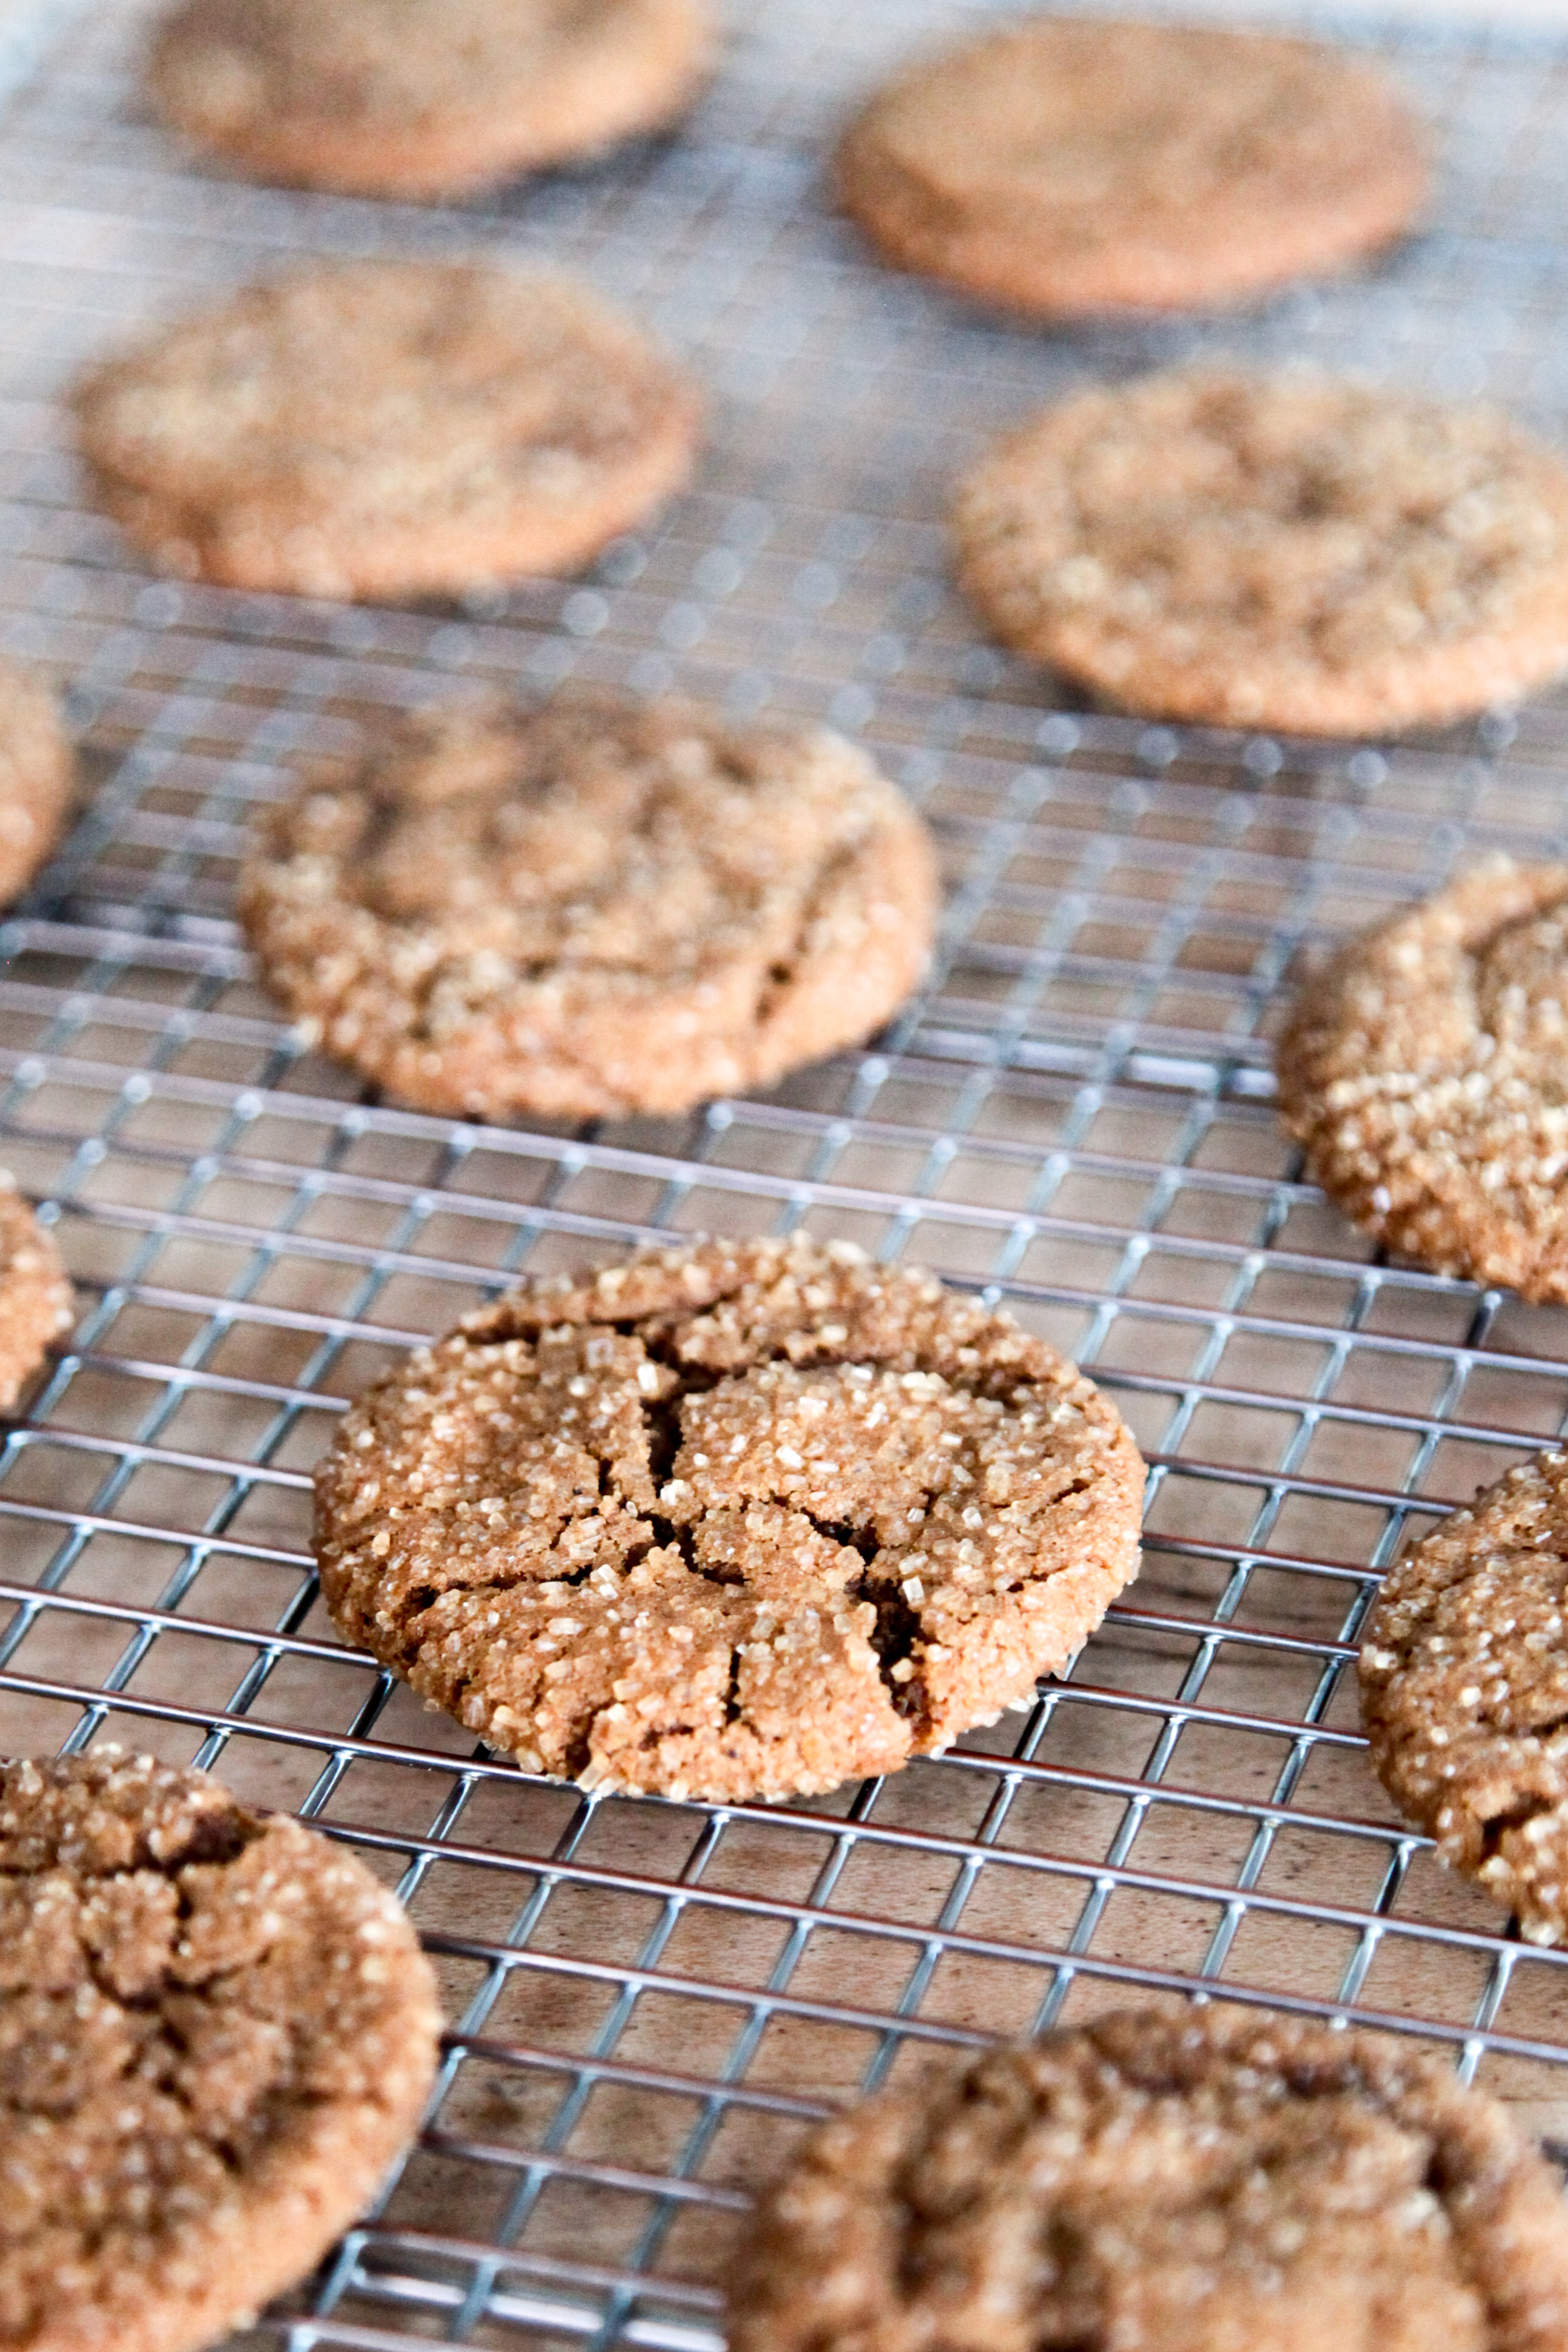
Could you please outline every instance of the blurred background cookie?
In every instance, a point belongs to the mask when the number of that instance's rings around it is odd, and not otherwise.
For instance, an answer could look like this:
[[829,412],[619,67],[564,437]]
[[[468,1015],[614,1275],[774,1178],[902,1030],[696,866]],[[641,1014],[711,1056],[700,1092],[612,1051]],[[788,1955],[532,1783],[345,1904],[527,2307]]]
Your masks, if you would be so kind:
[[147,74],[157,109],[192,143],[259,179],[361,194],[422,198],[455,195],[547,166],[592,156],[628,136],[663,129],[679,118],[702,85],[716,43],[707,0],[185,0],[157,29]]
[[0,658],[0,907],[16,897],[46,859],[63,828],[75,781],[75,761],[53,693],[35,673],[15,661]]
[[89,373],[74,395],[78,438],[98,499],[159,567],[188,578],[319,596],[394,600],[460,593],[521,574],[570,571],[659,505],[685,479],[696,446],[701,404],[692,385],[632,321],[577,282],[477,264],[371,261],[310,264],[195,313]]
[[1158,717],[1312,733],[1378,732],[1468,717],[1548,681],[1568,666],[1568,467],[1552,451],[1490,406],[1445,404],[1398,390],[1316,376],[1195,368],[1076,394],[1004,438],[961,482],[953,518],[960,584],[1000,638],[1121,706]]
[[1555,2173],[1491,2096],[1460,2085],[1442,2062],[1392,2036],[1337,2032],[1315,2021],[1219,2007],[1114,2011],[1025,2045],[950,2056],[817,2127],[759,2206],[730,2278],[729,2341],[737,2352],[921,2352],[932,2346],[1008,2352],[1347,2352],[1382,2344],[1391,2352],[1551,2352],[1568,2330],[1568,2221]]
[[1338,269],[1401,236],[1419,214],[1427,186],[1422,140],[1406,103],[1380,71],[1346,52],[1294,39],[1207,28],[1045,17],[1009,26],[907,68],[872,99],[844,136],[835,166],[838,198],[890,260],[1013,310],[1037,315],[1234,303],[1301,275]]
[[11,1409],[25,1381],[40,1364],[50,1343],[71,1327],[75,1315],[72,1291],[53,1235],[41,1225],[7,1170],[0,1169],[0,1412]]
[[873,1033],[916,985],[931,948],[936,905],[936,863],[925,824],[863,753],[828,730],[737,730],[696,706],[602,698],[554,709],[461,708],[421,713],[340,772],[309,772],[269,823],[241,878],[238,908],[267,982],[331,1052],[402,1100],[432,1110],[498,1118],[679,1111],[715,1094],[753,1087]]

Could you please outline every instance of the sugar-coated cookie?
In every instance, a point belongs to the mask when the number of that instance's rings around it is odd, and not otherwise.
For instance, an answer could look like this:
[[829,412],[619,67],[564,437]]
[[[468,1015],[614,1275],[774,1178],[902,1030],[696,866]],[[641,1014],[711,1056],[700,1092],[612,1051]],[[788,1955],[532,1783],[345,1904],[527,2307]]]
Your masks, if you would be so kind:
[[6,904],[22,891],[53,848],[67,817],[75,779],[75,761],[54,695],[34,671],[16,662],[0,658],[0,907]]
[[413,2128],[434,2076],[440,2015],[434,1976],[398,1904],[348,1852],[288,1819],[256,1815],[204,1774],[108,1748],[64,1759],[0,1763],[0,2340],[36,2352],[196,2352],[301,2279],[367,2203]]
[[1485,860],[1435,897],[1402,909],[1344,946],[1301,988],[1277,1049],[1279,1106],[1285,1123],[1305,1147],[1308,1172],[1364,1231],[1438,1271],[1511,1286],[1532,1300],[1568,1300],[1568,1108],[1563,1081],[1568,1019],[1568,865],[1521,866],[1501,857]]
[[1421,210],[1428,180],[1421,137],[1405,101],[1380,70],[1345,51],[1291,38],[1195,26],[1039,16],[993,32],[907,68],[873,97],[844,135],[835,168],[839,197],[889,259],[1009,309],[1037,316],[1236,303],[1298,276],[1338,269],[1402,236]]
[[964,2056],[835,2116],[811,2134],[762,2204],[730,2282],[729,2340],[736,2352],[926,2352],[933,2346],[1019,2352],[1555,2352],[1568,2337],[1568,2216],[1552,2168],[1520,2137],[1503,2108],[1404,2042],[1285,2017],[1207,2008],[1185,2013],[1127,2011],[1046,2034],[1036,2044]]
[[1348,381],[1205,368],[1166,373],[1071,396],[999,442],[962,482],[953,519],[960,583],[998,637],[1129,709],[1183,720],[1337,735],[1458,719],[1545,683],[1568,665],[1568,466],[1500,413]]
[[1515,1468],[1410,1549],[1386,1574],[1366,1622],[1359,1663],[1364,1717],[1378,1773],[1404,1812],[1432,1835],[1440,1859],[1476,1881],[1519,1920],[1521,1933],[1532,1944],[1557,1945],[1568,1938],[1568,1455],[1553,1450]]
[[681,1110],[712,1095],[769,1084],[792,1067],[867,1037],[916,985],[931,947],[936,905],[935,858],[922,821],[862,751],[827,730],[732,727],[698,706],[588,697],[545,709],[489,704],[423,712],[371,744],[357,765],[305,774],[294,797],[273,814],[241,878],[238,908],[266,979],[323,1045],[402,1100],[427,1109],[498,1117]]
[[44,1228],[17,1190],[10,1172],[0,1168],[0,1412],[12,1407],[25,1381],[40,1364],[50,1343],[70,1328],[75,1318],[72,1290],[52,1234]]
[[653,1253],[581,1279],[538,1279],[475,1315],[368,1392],[347,1415],[317,1476],[316,1547],[327,1603],[342,1631],[523,1766],[600,1788],[723,1801],[821,1790],[935,1750],[1032,1692],[1036,1676],[1061,1666],[1135,1571],[1144,1465],[1129,1433],[1103,1394],[1045,1342],[928,1276],[799,1240],[702,1244]]
[[543,167],[593,156],[628,136],[664,129],[687,109],[711,64],[716,29],[706,0],[183,0],[157,27],[148,77],[156,107],[191,143],[258,179],[357,194],[418,199],[457,195]]
[[570,572],[658,507],[685,478],[696,446],[700,405],[692,385],[633,323],[581,284],[485,264],[369,261],[308,264],[211,306],[87,373],[74,395],[78,439],[99,501],[158,566],[183,577],[315,596],[390,600],[456,594],[522,574]]

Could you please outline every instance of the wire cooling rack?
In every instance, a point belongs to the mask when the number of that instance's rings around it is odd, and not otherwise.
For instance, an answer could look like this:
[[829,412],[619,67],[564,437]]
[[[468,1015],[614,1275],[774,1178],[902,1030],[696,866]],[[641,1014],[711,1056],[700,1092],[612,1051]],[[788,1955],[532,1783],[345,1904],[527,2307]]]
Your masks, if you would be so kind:
[[[962,10],[934,0],[747,0],[720,78],[684,135],[468,211],[417,210],[247,188],[185,166],[141,114],[127,70],[139,20],[119,4],[78,16],[0,124],[0,641],[68,680],[89,786],[75,833],[0,940],[0,1144],[58,1231],[78,1286],[81,1321],[0,1451],[0,1745],[40,1750],[112,1738],[215,1766],[244,1793],[314,1817],[402,1888],[444,1971],[454,2032],[429,2129],[373,2216],[258,2338],[378,2350],[410,2337],[711,2352],[723,2251],[751,2188],[817,2111],[930,2049],[1197,1987],[1417,2032],[1555,2138],[1568,2112],[1568,1962],[1522,1946],[1396,1821],[1365,1764],[1350,1660],[1376,1573],[1401,1544],[1568,1419],[1568,1317],[1377,1258],[1303,1183],[1271,1112],[1268,1037],[1295,960],[1489,847],[1568,854],[1568,701],[1402,747],[1182,732],[1084,711],[983,643],[944,576],[946,482],[989,433],[1061,386],[1210,348],[1350,365],[1457,395],[1489,391],[1568,438],[1568,47],[1450,29],[1382,37],[1435,128],[1442,183],[1430,231],[1367,278],[1290,294],[1248,320],[1055,336],[994,324],[871,264],[819,197],[820,143],[852,92]],[[345,1395],[524,1268],[559,1267],[666,1231],[768,1232],[801,1224],[983,1286],[1093,1369],[1135,1426],[1152,1465],[1145,1574],[1061,1683],[949,1756],[825,1801],[740,1809],[589,1800],[497,1762],[338,1642],[317,1601],[307,1548],[308,1474]],[[830,719],[867,740],[929,814],[947,861],[946,950],[930,987],[873,1047],[683,1121],[503,1131],[401,1114],[304,1050],[252,982],[227,914],[245,827],[300,753],[347,746],[368,717],[476,680],[545,690],[570,674]],[[380,613],[155,583],[81,503],[54,404],[72,367],[124,332],[285,254],[474,247],[569,262],[648,315],[713,387],[713,437],[700,482],[654,533],[619,543],[583,583],[532,585],[469,610]]]

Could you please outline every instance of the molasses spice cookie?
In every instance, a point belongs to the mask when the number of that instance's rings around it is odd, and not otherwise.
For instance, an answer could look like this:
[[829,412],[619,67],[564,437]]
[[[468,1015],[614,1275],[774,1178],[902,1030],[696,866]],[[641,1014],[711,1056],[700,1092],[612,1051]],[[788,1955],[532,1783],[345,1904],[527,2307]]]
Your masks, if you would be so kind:
[[74,782],[74,761],[53,694],[35,675],[18,664],[0,658],[0,905],[5,905],[23,889],[51,851],[66,818]]
[[730,2285],[729,2339],[735,2352],[922,2352],[934,2346],[1010,2352],[1558,2352],[1568,2337],[1568,2215],[1551,2166],[1519,2137],[1501,2106],[1399,2042],[1266,2014],[1224,2015],[1208,2009],[1181,2016],[1128,2011],[1046,2035],[1036,2045],[976,2054],[838,2116],[814,2132],[761,2206]]
[[1095,1388],[1046,1344],[923,1274],[874,1266],[852,1249],[796,1242],[707,1243],[653,1254],[580,1280],[538,1280],[473,1317],[359,1401],[317,1474],[316,1547],[327,1603],[341,1630],[528,1769],[576,1778],[582,1786],[725,1801],[825,1790],[848,1779],[893,1769],[1031,1695],[1035,1677],[1062,1665],[1135,1570],[1143,1465],[1126,1428]]
[[1568,866],[1523,866],[1490,859],[1435,897],[1396,914],[1349,943],[1301,991],[1278,1046],[1278,1091],[1281,1118],[1305,1147],[1308,1172],[1364,1231],[1438,1271],[1511,1286],[1531,1300],[1568,1300],[1568,1104],[1563,1085],[1568,1020]]
[[7,1171],[0,1169],[0,1411],[9,1411],[27,1376],[40,1364],[50,1343],[70,1328],[74,1320],[72,1291],[52,1234],[41,1226]]
[[692,705],[589,699],[555,708],[460,707],[415,716],[346,771],[310,775],[271,821],[240,882],[239,909],[267,980],[325,1046],[404,1101],[438,1112],[563,1116],[681,1110],[713,1094],[768,1084],[789,1069],[869,1035],[918,981],[932,941],[936,893],[933,855],[923,824],[862,752],[831,733],[733,730]]
[[1337,269],[1402,235],[1421,207],[1427,180],[1421,142],[1406,106],[1380,72],[1338,50],[1291,39],[1198,27],[1034,17],[914,66],[875,96],[846,133],[837,163],[839,198],[891,260],[1014,310],[1039,315],[1236,302],[1303,273]]
[[159,26],[149,67],[152,96],[168,121],[193,142],[258,178],[354,193],[417,198],[457,194],[529,170],[592,155],[628,135],[661,129],[680,117],[709,66],[715,31],[706,0],[183,0]]
[[1386,1575],[1366,1624],[1360,1662],[1363,1710],[1376,1769],[1403,1811],[1435,1838],[1439,1859],[1477,1881],[1519,1919],[1521,1934],[1533,1944],[1556,1945],[1568,1939],[1568,1459],[1553,1451],[1515,1469],[1410,1549]]
[[413,2127],[434,2075],[439,2014],[433,1975],[400,1908],[360,1864],[314,1832],[248,1811],[205,1775],[106,1749],[67,1760],[0,1764],[0,2342],[39,2352],[197,2352],[303,2276],[366,2204]]
[[999,443],[961,485],[954,521],[960,583],[1001,639],[1131,710],[1198,722],[1346,735],[1454,720],[1544,683],[1568,664],[1568,467],[1499,413],[1348,382],[1206,369],[1168,373],[1072,396]]
[[662,503],[685,478],[695,447],[699,409],[693,389],[637,328],[582,285],[481,264],[369,261],[311,265],[246,289],[87,374],[74,395],[79,443],[100,503],[160,567],[185,577],[315,596],[390,599],[456,594],[519,574],[570,571]]

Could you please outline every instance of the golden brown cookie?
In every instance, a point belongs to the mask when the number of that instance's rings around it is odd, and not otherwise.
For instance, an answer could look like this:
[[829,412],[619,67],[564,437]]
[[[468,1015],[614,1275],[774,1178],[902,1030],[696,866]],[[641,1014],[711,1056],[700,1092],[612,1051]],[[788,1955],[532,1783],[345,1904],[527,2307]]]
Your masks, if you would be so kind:
[[678,119],[693,100],[711,61],[715,33],[706,0],[184,0],[159,26],[150,59],[149,80],[159,110],[194,144],[259,179],[366,194],[419,198],[457,195],[545,166],[593,156],[630,135],[661,130]]
[[1502,2107],[1393,2037],[1347,2033],[1285,2017],[1200,2010],[1179,2015],[1131,2010],[1046,2035],[1038,2044],[967,2056],[833,2118],[813,2132],[762,2205],[730,2284],[732,2352],[1559,2352],[1568,2338],[1568,2214],[1550,2165],[1519,2137]]
[[196,2352],[306,2273],[367,2202],[413,2128],[434,2079],[440,2015],[433,1974],[400,1907],[354,1858],[292,1821],[251,1812],[210,1778],[106,1748],[84,1758],[0,1764],[0,2341],[38,2352]]
[[1342,51],[1300,40],[1192,26],[1040,17],[1006,27],[906,69],[873,98],[846,132],[836,164],[838,197],[890,260],[1014,310],[1040,316],[1123,310],[1166,310],[1240,301],[1300,275],[1339,269],[1406,233],[1425,202],[1427,176],[1421,139],[1407,107],[1381,72]]
[[455,594],[519,574],[570,571],[660,505],[686,478],[695,447],[700,407],[693,388],[632,322],[576,282],[480,264],[370,261],[313,265],[247,288],[86,374],[74,395],[78,438],[99,501],[162,570],[235,586],[319,596],[392,599]]
[[1000,442],[961,483],[954,520],[960,583],[1000,638],[1128,709],[1189,721],[1346,735],[1454,720],[1544,683],[1568,664],[1568,467],[1496,411],[1322,377],[1206,369],[1166,373],[1071,397]]
[[572,1777],[584,1786],[727,1801],[822,1790],[936,1750],[1032,1691],[1035,1677],[1061,1666],[1136,1570],[1143,1464],[1129,1433],[1100,1391],[1047,1344],[924,1274],[873,1265],[848,1246],[793,1242],[709,1243],[652,1254],[591,1276],[534,1281],[470,1318],[359,1400],[317,1473],[316,1546],[326,1601],[340,1629],[527,1769]]
[[1521,1935],[1533,1943],[1554,1946],[1568,1937],[1568,1456],[1554,1450],[1514,1469],[1415,1546],[1387,1572],[1366,1623],[1360,1662],[1363,1712],[1376,1769],[1402,1811],[1435,1838],[1439,1860],[1474,1879],[1519,1919]]
[[0,1411],[9,1411],[26,1380],[40,1364],[50,1343],[71,1327],[75,1318],[72,1292],[52,1234],[40,1226],[31,1208],[21,1196],[9,1171],[0,1169]]
[[9,903],[25,887],[53,848],[67,816],[74,782],[74,760],[53,695],[33,672],[15,662],[0,658],[0,907]]
[[1568,1300],[1568,1108],[1563,1080],[1568,1002],[1568,866],[1521,866],[1493,857],[1435,897],[1398,912],[1347,943],[1301,992],[1278,1046],[1278,1098],[1283,1121],[1305,1147],[1308,1172],[1364,1231],[1438,1271],[1510,1286],[1531,1300]]
[[680,1110],[714,1094],[768,1084],[790,1068],[866,1037],[916,984],[932,943],[936,895],[933,854],[922,822],[862,752],[830,733],[735,730],[697,707],[599,698],[544,709],[490,704],[417,714],[346,769],[310,772],[269,824],[242,876],[237,907],[267,981],[324,1046],[402,1100],[433,1110],[500,1117]]

